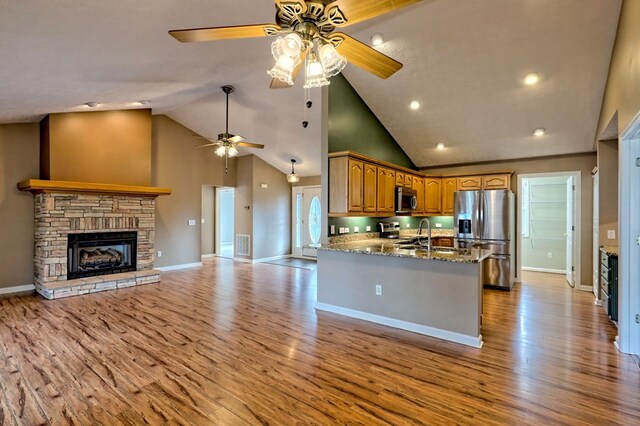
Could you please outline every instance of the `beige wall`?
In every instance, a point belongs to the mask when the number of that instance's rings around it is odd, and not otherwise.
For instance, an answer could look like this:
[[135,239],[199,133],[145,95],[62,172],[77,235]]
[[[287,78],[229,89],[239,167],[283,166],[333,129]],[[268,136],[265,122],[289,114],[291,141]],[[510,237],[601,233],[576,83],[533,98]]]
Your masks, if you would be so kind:
[[441,167],[424,169],[420,170],[427,173],[447,174],[481,172],[499,170],[511,170],[515,171],[512,181],[512,190],[517,194],[517,174],[526,174],[574,171],[581,171],[581,226],[579,230],[581,241],[581,280],[583,285],[591,286],[592,272],[592,234],[593,212],[593,184],[591,174],[592,169],[596,166],[596,153],[591,153],[553,157],[508,161],[499,161],[483,164],[465,166]]
[[34,239],[34,199],[32,194],[28,192],[22,192],[17,189],[16,184],[23,180],[37,177],[39,168],[39,124],[16,124],[14,125],[0,125],[0,288],[31,284],[34,282],[33,271]]
[[[610,140],[598,142],[599,197],[599,245],[606,245],[617,246],[618,242],[618,140]],[[607,232],[610,230],[616,231],[616,239],[608,239]]]
[[151,109],[136,110],[65,113],[51,114],[42,121],[41,158],[40,177],[44,179],[149,186],[151,181]]
[[640,59],[640,26],[638,22],[640,15],[640,0],[624,0],[622,7],[619,25],[613,52],[598,128],[596,140],[598,140],[617,111],[618,115],[618,136],[622,133],[640,110],[640,67],[638,63]]
[[[253,214],[254,210],[253,201],[253,194],[254,190],[253,181],[253,169],[254,155],[237,157],[237,182],[234,199],[234,256],[238,256],[236,253],[237,248],[235,244],[235,235],[240,234],[246,234],[251,236],[251,246],[253,246]],[[253,258],[253,250],[250,256],[240,256],[238,257]]]
[[[254,259],[264,259],[291,253],[291,187],[286,179],[286,175],[258,157],[254,157],[253,180],[254,184],[253,231],[253,251]],[[261,188],[261,184],[268,184],[266,189]]]
[[[156,224],[155,247],[163,252],[163,256],[156,261],[155,266],[171,266],[201,262],[201,215],[202,185],[225,186],[235,186],[235,159],[230,161],[228,175],[224,171],[224,160],[214,155],[213,150],[209,152],[194,148],[194,133],[178,123],[163,115],[153,116],[152,159],[152,185],[172,188],[172,194],[168,196],[158,197],[156,205]],[[190,219],[196,220],[196,226],[187,226]]]
[[321,176],[308,176],[304,177],[301,177],[299,181],[299,182],[291,184],[291,187],[310,186],[320,186],[321,184]]

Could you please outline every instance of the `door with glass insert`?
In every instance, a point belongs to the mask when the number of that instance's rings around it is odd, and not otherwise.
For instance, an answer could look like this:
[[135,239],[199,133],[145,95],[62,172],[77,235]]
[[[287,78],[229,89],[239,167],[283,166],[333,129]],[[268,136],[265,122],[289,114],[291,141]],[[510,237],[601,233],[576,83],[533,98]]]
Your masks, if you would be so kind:
[[321,192],[320,187],[305,187],[302,192],[302,209],[300,217],[300,232],[302,251],[302,256],[317,257],[317,249],[312,246],[319,245],[322,233],[321,225],[322,221],[321,212]]

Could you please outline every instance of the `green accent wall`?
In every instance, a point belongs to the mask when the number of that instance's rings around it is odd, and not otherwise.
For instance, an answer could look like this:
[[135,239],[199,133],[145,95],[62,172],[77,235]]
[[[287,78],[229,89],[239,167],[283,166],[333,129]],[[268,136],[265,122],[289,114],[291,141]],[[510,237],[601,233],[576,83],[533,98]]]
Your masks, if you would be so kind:
[[329,88],[328,135],[329,152],[334,152],[350,150],[381,160],[412,169],[417,170],[416,166],[406,154],[387,130],[342,74],[332,77]]
[[[348,227],[350,231],[346,234],[363,233],[367,232],[365,226],[371,226],[370,232],[377,232],[377,222],[399,222],[402,229],[417,229],[420,221],[423,217],[403,216],[396,217],[385,217],[381,218],[371,217],[337,217],[329,218],[328,224],[329,226],[328,235],[333,236],[342,235],[338,233],[340,227]],[[429,219],[433,229],[453,229],[453,216],[431,216]],[[335,225],[335,233],[331,235],[331,225]],[[441,228],[436,228],[436,224],[442,224]],[[359,227],[358,232],[355,232],[354,227]]]

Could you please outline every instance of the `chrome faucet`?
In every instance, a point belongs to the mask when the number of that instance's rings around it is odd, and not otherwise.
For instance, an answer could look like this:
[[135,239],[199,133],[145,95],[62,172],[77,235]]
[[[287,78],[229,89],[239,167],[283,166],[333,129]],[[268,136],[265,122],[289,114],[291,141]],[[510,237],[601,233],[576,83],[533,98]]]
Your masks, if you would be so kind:
[[422,242],[421,241],[422,229],[423,223],[425,223],[426,221],[428,236],[427,234],[428,240],[427,249],[429,252],[432,251],[432,241],[431,230],[431,226],[430,222],[428,218],[424,218],[420,221],[418,231],[418,244],[422,246],[423,246]]

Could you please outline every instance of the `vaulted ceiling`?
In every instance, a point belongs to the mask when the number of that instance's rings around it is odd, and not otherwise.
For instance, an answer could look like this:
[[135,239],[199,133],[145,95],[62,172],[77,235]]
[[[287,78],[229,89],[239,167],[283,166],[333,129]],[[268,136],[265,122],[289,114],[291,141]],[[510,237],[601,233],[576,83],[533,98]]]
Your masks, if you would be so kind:
[[[415,5],[344,29],[367,44],[372,34],[380,31],[387,41],[378,49],[404,63],[404,68],[386,81],[348,65],[343,73],[415,163],[424,166],[591,151],[622,0],[425,0]],[[250,141],[267,145],[263,151],[251,151],[286,173],[290,158],[297,158],[296,172],[310,176],[320,172],[320,90],[311,90],[312,109],[304,108],[305,96],[299,81],[293,89],[270,90],[266,70],[272,66],[269,38],[181,44],[167,34],[169,29],[273,22],[275,9],[271,0],[136,0],[84,1],[0,0],[0,123],[39,121],[46,113],[83,110],[85,101],[101,102],[108,109],[128,108],[134,100],[149,99],[154,113],[166,114],[201,135],[213,137],[224,130],[224,96],[219,86],[232,83],[237,91],[230,98],[230,132],[243,135]],[[542,79],[537,86],[525,86],[521,81],[528,72],[538,72]],[[530,132],[541,126],[549,131],[543,138],[534,138]],[[418,100],[422,107],[415,112],[407,107],[411,100]],[[447,149],[437,152],[435,144],[445,142]],[[305,130],[300,123],[306,119],[311,123]]]

